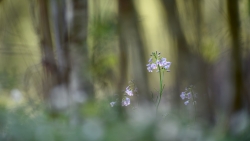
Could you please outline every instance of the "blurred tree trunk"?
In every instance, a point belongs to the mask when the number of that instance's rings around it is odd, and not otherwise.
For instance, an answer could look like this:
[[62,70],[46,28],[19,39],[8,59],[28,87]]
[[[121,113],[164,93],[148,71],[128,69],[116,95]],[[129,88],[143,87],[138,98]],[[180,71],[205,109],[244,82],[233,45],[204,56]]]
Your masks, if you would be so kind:
[[[87,43],[88,14],[88,5],[87,0],[74,0],[70,1],[73,7],[73,11],[66,11],[66,0],[50,0],[51,12],[52,16],[51,19],[49,17],[48,8],[49,4],[47,0],[39,0],[40,26],[41,38],[40,36],[41,43],[41,47],[43,58],[42,60],[46,75],[44,82],[45,98],[50,102],[51,110],[55,111],[64,109],[68,107],[71,102],[72,95],[76,92],[75,89],[80,89],[73,86],[75,88],[70,88],[69,84],[72,79],[71,74],[72,66],[76,75],[81,75],[80,80],[82,90],[90,99],[94,98],[93,90],[93,86],[91,82],[91,76],[89,70],[89,61]],[[71,51],[75,51],[72,60],[74,60],[73,64],[72,64],[70,55]],[[70,19],[67,19],[67,14],[71,14],[74,16]],[[53,50],[53,44],[56,47]],[[50,27],[50,20],[51,22],[52,27]],[[52,28],[53,34],[50,32]],[[65,13],[70,12],[72,13]]]
[[80,74],[80,84],[82,88],[82,89],[88,97],[89,99],[93,99],[94,97],[94,88],[92,83],[92,79],[90,71],[90,67],[89,52],[87,44],[88,23],[88,0],[72,0],[73,8],[73,12],[72,25],[70,25],[69,34],[69,46],[73,49],[75,49],[76,58],[74,54],[73,59],[77,61],[73,63],[79,64],[78,65],[80,66],[75,66],[77,70],[77,74]]
[[50,27],[48,9],[48,5],[47,0],[39,0],[39,22],[40,24],[39,28],[40,30],[38,31],[40,36],[40,40],[42,55],[42,64],[45,71],[45,77],[43,81],[44,89],[44,97],[45,99],[49,98],[49,94],[51,89],[58,83],[59,83],[59,75],[54,54],[52,41]]
[[[248,111],[250,114],[250,87],[249,89],[250,83],[250,65],[249,67],[250,61],[250,48],[247,46],[245,46],[244,49],[243,53],[244,52],[246,53],[246,57],[244,58],[243,69],[243,74],[242,74],[244,77],[244,81],[243,79],[244,85],[244,92],[242,93],[245,93],[247,97],[247,101],[246,99]],[[248,17],[250,17],[250,0],[248,0]],[[245,35],[247,36],[247,40],[248,39],[246,44],[248,45],[250,42],[250,36],[249,34]]]
[[[120,32],[120,38],[121,56],[124,56],[123,60],[125,61],[125,57],[127,61],[130,60],[132,64],[131,65],[131,69],[132,77],[133,81],[138,88],[139,96],[140,98],[137,100],[150,100],[150,93],[148,87],[148,81],[146,68],[145,66],[147,63],[145,56],[145,49],[143,45],[140,33],[138,21],[138,16],[136,10],[134,6],[133,0],[119,0],[119,4]],[[126,68],[122,68],[120,69],[124,69]],[[120,73],[124,73],[126,72],[122,72]],[[121,64],[123,65],[122,61]],[[130,59],[127,58],[129,57]]]
[[176,41],[177,51],[177,67],[176,78],[175,91],[173,99],[173,103],[177,109],[179,109],[178,108],[180,104],[180,93],[184,90],[182,89],[188,86],[183,86],[183,84],[181,82],[188,80],[187,78],[189,71],[189,70],[185,68],[190,68],[190,58],[191,54],[188,48],[188,45],[186,39],[185,39],[183,31],[180,24],[179,16],[177,12],[177,8],[176,1],[174,0],[162,0],[164,7],[166,11],[167,17],[168,28],[171,34]]
[[209,78],[207,77],[210,77],[209,67],[210,67],[208,63],[207,63],[202,55],[202,49],[201,49],[203,45],[202,43],[203,39],[202,28],[203,30],[203,13],[204,5],[203,0],[193,0],[192,3],[193,1],[194,16],[196,35],[195,34],[196,39],[196,43],[195,45],[198,49],[198,51],[197,58],[195,59],[197,71],[197,79],[196,86],[198,95],[201,95],[202,100],[200,102],[204,104],[204,109],[200,109],[203,111],[202,114],[210,123],[214,123],[214,104],[212,104],[213,100],[211,97],[211,95],[209,92]]
[[[69,106],[69,97],[68,93],[69,91],[68,87],[70,74],[70,63],[68,46],[67,41],[68,37],[66,31],[67,31],[66,27],[65,14],[65,1],[61,1],[53,0],[49,4],[47,0],[39,0],[39,29],[42,54],[43,56],[42,61],[43,67],[45,71],[45,75],[43,79],[44,95],[45,101],[48,102],[51,111],[52,117],[56,116],[58,111],[63,110]],[[51,19],[49,11],[49,6],[51,6],[52,17]],[[56,50],[53,47],[55,44]],[[51,28],[51,22],[53,26]]]
[[[118,25],[119,47],[120,50],[119,67],[120,74],[118,75],[120,76],[117,89],[117,93],[119,96],[119,101],[122,101],[123,95],[124,94],[120,92],[125,88],[127,81],[128,63],[128,51],[126,39],[126,33],[125,35],[126,28],[124,28],[126,23],[126,15],[124,14],[127,9],[125,4],[127,3],[123,0],[119,0],[118,3],[118,21],[119,25]],[[125,118],[125,114],[124,109],[120,104],[118,105],[119,115],[122,119]]]
[[196,45],[198,48],[198,50],[200,50],[199,48],[201,47],[202,37],[202,26],[203,22],[202,18],[203,14],[203,1],[201,0],[192,0],[193,4],[194,13],[194,17],[196,30]]
[[227,3],[227,8],[229,20],[229,28],[231,35],[232,42],[231,61],[232,73],[233,83],[234,89],[233,87],[234,92],[233,93],[234,95],[232,111],[230,112],[234,113],[238,112],[244,108],[243,99],[248,99],[247,94],[243,94],[243,89],[244,91],[243,84],[244,86],[242,75],[242,56],[240,42],[240,30],[239,8],[238,1],[232,1],[228,0]]
[[71,69],[70,64],[70,60],[68,42],[66,16],[66,5],[65,0],[52,0],[50,1],[51,3],[52,19],[53,27],[53,38],[54,40],[56,57],[57,57],[58,70],[60,77],[60,83],[65,85],[67,86],[69,82],[70,72]]
[[[173,98],[173,103],[175,108],[179,109],[180,101],[180,93],[185,90],[185,87],[189,87],[191,85],[195,85],[197,89],[197,108],[198,112],[193,114],[199,114],[199,116],[205,119],[210,122],[212,118],[211,109],[209,105],[207,89],[206,69],[207,67],[203,59],[199,54],[191,52],[188,44],[184,34],[184,30],[182,29],[176,2],[175,0],[162,0],[166,11],[167,17],[167,21],[170,33],[176,41],[175,43],[177,47],[177,60],[176,77],[175,92]],[[201,27],[200,23],[201,21],[201,15],[197,14],[199,15],[195,15],[196,23],[199,29],[196,30],[197,34],[201,34]],[[194,7],[198,9],[196,10],[200,10],[200,2],[194,0]],[[196,44],[199,49],[201,43],[198,40]],[[202,37],[197,37],[200,41]],[[198,11],[196,12],[202,12]]]

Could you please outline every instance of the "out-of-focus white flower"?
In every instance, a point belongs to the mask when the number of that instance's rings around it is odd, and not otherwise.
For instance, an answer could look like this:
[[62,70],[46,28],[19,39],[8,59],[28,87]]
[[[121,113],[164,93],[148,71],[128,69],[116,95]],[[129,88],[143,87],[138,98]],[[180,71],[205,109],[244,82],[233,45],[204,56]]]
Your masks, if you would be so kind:
[[112,102],[110,104],[112,108],[116,103],[117,102]]
[[86,101],[86,99],[84,95],[85,94],[83,94],[78,90],[74,90],[76,91],[72,92],[72,98],[74,102],[79,103],[84,103],[82,102]]
[[17,102],[21,101],[22,97],[23,97],[21,92],[17,89],[12,89],[10,93],[11,93],[11,98],[16,102]]
[[66,108],[70,105],[69,96],[67,92],[67,89],[65,85],[60,85],[55,87],[51,90],[50,95],[50,105],[53,109],[58,110],[62,110]]

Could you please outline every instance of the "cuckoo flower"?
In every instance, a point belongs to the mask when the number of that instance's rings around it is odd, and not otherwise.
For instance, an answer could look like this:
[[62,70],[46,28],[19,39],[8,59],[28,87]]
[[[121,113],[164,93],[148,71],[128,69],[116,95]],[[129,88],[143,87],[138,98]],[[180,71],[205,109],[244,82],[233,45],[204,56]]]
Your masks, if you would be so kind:
[[189,86],[191,87],[186,88],[184,93],[183,91],[180,95],[181,99],[184,100],[186,99],[187,100],[183,103],[186,105],[188,105],[190,102],[191,100],[194,106],[196,104],[195,97],[196,99],[196,94],[194,94],[193,90],[193,86]]
[[165,69],[168,73],[170,70],[169,71],[171,63],[172,62],[168,62],[166,58],[161,57],[159,51],[158,54],[156,50],[156,52],[154,52],[149,56],[151,56],[149,60],[147,66],[146,64],[147,68],[147,69],[149,72],[153,72],[153,69],[154,71],[159,73],[160,83],[160,88],[159,95],[157,101],[157,107],[156,112],[158,111],[158,107],[160,103],[162,94],[163,92],[163,87],[164,87],[162,83],[163,80],[162,79]]
[[[137,86],[136,88],[133,82],[134,81],[130,81],[128,86],[126,88],[123,95],[123,100],[122,98],[121,104],[122,106],[126,106],[130,105],[130,100],[129,96],[130,97],[137,93],[138,89],[137,91]],[[116,105],[117,102],[114,102],[114,101],[110,103],[110,104],[112,108],[115,104]]]
[[130,88],[129,86],[127,87],[126,88],[125,93],[129,96],[133,96],[133,92]]
[[130,98],[126,97],[124,98],[123,98],[122,102],[122,106],[126,106],[130,105]]
[[[192,103],[194,107],[195,113],[196,115],[196,100],[194,100],[198,97],[196,95],[198,94],[194,93],[194,89],[195,87],[191,85],[192,86],[187,87],[184,92],[181,93],[180,96],[182,100],[185,100],[184,105],[189,105],[187,104]],[[194,120],[196,120],[196,116],[194,116]]]
[[147,70],[150,72],[153,72],[153,70],[157,70],[155,71],[158,72],[162,70],[171,71],[169,70],[170,68],[171,62],[168,62],[166,58],[160,57],[160,53],[158,53],[156,52],[158,51],[154,52],[150,55],[152,56],[149,60],[147,65],[145,66],[147,66]]

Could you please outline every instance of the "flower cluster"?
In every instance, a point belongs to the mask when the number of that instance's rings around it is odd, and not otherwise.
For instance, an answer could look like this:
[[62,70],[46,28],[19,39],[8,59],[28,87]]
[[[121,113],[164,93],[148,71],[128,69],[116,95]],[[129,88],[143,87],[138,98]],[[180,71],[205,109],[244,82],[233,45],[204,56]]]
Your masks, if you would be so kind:
[[195,106],[196,103],[195,98],[196,98],[196,94],[194,94],[193,90],[193,86],[191,86],[187,88],[186,87],[185,91],[180,94],[181,99],[183,100],[188,99],[183,103],[186,105],[188,105],[190,102],[191,100]]
[[[137,89],[134,84],[133,81],[130,81],[130,83],[128,87],[127,85],[125,92],[124,90],[125,94],[124,92],[124,97],[121,102],[122,107],[123,106],[127,106],[130,105],[130,100],[129,96],[132,96],[137,93]],[[117,103],[115,102],[111,102],[110,105],[112,107]]]
[[160,53],[158,53],[156,52],[158,51],[154,52],[149,56],[153,56],[149,59],[147,66],[146,64],[147,68],[147,70],[150,72],[154,72],[152,71],[158,68],[157,72],[160,70],[158,69],[162,70],[163,69],[169,72],[170,70],[170,68],[171,62],[168,62],[166,58],[160,57]]

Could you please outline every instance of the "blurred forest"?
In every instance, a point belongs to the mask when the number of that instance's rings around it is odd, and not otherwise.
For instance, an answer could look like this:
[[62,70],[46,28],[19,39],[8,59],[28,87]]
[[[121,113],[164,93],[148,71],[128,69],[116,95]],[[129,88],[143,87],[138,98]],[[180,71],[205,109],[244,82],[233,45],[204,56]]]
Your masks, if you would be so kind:
[[[76,141],[80,140],[93,141],[169,141],[250,141],[250,50],[249,46],[250,40],[250,0],[0,0],[0,141]],[[161,72],[149,72],[146,65],[150,63],[150,55],[158,51],[162,57],[166,57],[171,63],[170,71],[161,76]],[[124,103],[129,96],[129,103]],[[128,92],[134,92],[131,96]],[[163,84],[163,89],[159,86]]]

